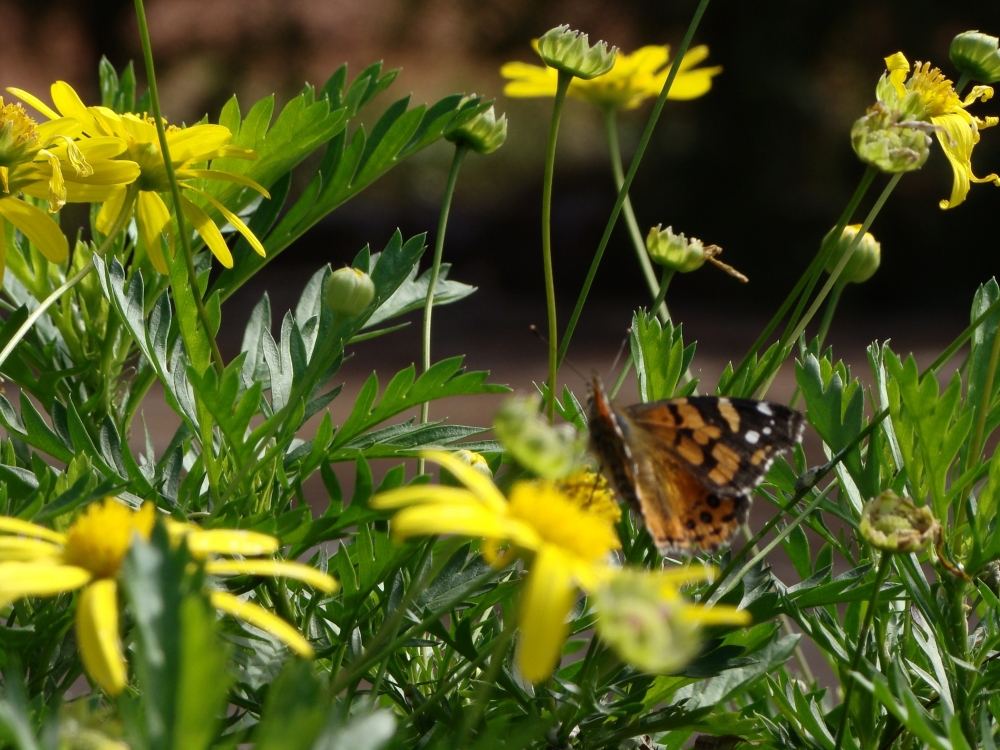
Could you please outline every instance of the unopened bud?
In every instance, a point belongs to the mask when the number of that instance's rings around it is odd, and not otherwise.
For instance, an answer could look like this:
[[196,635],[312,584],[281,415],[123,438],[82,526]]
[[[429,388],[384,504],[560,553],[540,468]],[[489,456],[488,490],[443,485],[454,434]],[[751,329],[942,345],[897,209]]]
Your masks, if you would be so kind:
[[561,25],[545,33],[538,41],[538,52],[543,61],[549,66],[584,80],[589,80],[609,72],[614,65],[617,48],[612,46],[610,50],[602,40],[591,47],[587,35],[569,29],[569,25]]
[[[845,282],[856,283],[861,283],[871,278],[878,269],[880,264],[880,246],[871,233],[865,233],[844,267],[839,278]],[[846,252],[855,241],[862,225],[848,225],[844,230],[839,241],[829,256],[826,265],[826,272],[832,273]],[[832,229],[823,240],[824,246],[832,240]]]
[[646,239],[647,252],[653,261],[667,268],[683,273],[691,272],[699,268],[707,261],[734,277],[743,282],[748,282],[747,277],[729,265],[720,261],[716,257],[722,252],[722,248],[716,245],[704,245],[701,240],[694,238],[687,239],[683,233],[674,234],[671,226],[661,230],[661,224],[650,229]]
[[[453,456],[469,466],[482,475],[491,480],[493,479],[493,473],[484,457],[478,453],[467,450],[459,450],[454,453]],[[465,486],[452,475],[442,467],[440,475],[441,484],[452,486]]]
[[860,159],[884,172],[895,173],[911,171],[921,168],[930,154],[931,139],[927,131],[934,130],[935,126],[914,120],[904,119],[903,111],[891,110],[881,102],[877,102],[868,112],[854,123],[851,132],[852,146]]
[[487,110],[464,122],[446,135],[446,139],[457,144],[465,144],[474,151],[481,154],[491,153],[499,148],[504,143],[507,133],[507,122],[504,114],[497,119],[492,105]]
[[355,268],[345,267],[334,271],[327,280],[325,292],[325,300],[327,305],[333,312],[349,317],[354,317],[359,315],[367,309],[375,296],[375,287],[369,275]]
[[950,59],[960,72],[973,80],[985,83],[993,83],[1000,80],[1000,40],[996,37],[981,33],[977,31],[966,31],[955,36],[950,46]]
[[919,551],[926,548],[940,531],[940,524],[928,507],[916,507],[910,499],[900,497],[892,491],[886,491],[867,503],[863,510],[860,525],[860,533],[871,545],[883,551],[907,553]]
[[556,426],[549,425],[539,412],[540,398],[536,396],[508,398],[501,406],[494,419],[494,430],[497,438],[512,457],[523,467],[538,476],[549,479],[563,479],[583,467],[585,458],[585,443],[573,426],[567,424]]

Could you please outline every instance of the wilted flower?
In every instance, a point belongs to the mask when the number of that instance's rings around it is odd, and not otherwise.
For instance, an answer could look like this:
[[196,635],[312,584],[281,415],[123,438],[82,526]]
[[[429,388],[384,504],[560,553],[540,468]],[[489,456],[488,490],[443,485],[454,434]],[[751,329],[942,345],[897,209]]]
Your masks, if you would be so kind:
[[928,507],[916,507],[909,498],[902,498],[892,491],[886,491],[868,502],[863,509],[860,525],[860,533],[872,546],[887,552],[915,552],[926,548],[940,531],[940,524]]
[[748,278],[730,266],[720,261],[715,257],[722,252],[722,248],[716,245],[705,246],[702,241],[693,237],[689,239],[682,233],[674,234],[671,226],[661,230],[661,224],[651,228],[646,240],[646,247],[650,257],[653,261],[669,269],[683,273],[691,272],[699,268],[707,261],[734,277],[743,282],[747,282]]
[[494,432],[507,452],[522,466],[538,476],[555,479],[564,478],[583,467],[586,454],[585,441],[571,425],[551,426],[539,413],[541,399],[536,395],[525,397],[511,397],[503,403],[494,418]]
[[[860,241],[843,269],[839,278],[845,282],[861,283],[871,278],[878,269],[880,264],[880,246],[871,233],[866,233]],[[826,263],[826,272],[832,273],[847,250],[854,242],[861,228],[859,224],[846,226],[841,237]],[[832,230],[823,239],[824,245],[831,240]]]
[[934,128],[929,124],[905,118],[904,112],[891,109],[881,102],[877,102],[852,126],[851,135],[852,147],[862,161],[888,173],[898,173],[916,170],[922,167],[929,155],[932,142],[929,134]]
[[614,648],[622,659],[650,673],[663,674],[674,672],[683,667],[699,653],[702,644],[701,627],[705,625],[747,625],[752,621],[749,613],[727,605],[706,607],[689,602],[679,592],[681,586],[710,577],[714,572],[707,568],[684,567],[679,569],[650,572],[623,570],[608,578],[592,592],[592,600],[598,615],[596,626],[600,637]]
[[951,44],[949,52],[951,61],[959,71],[971,79],[985,83],[993,83],[1000,80],[1000,41],[997,37],[984,34],[975,30],[961,33],[955,36]]
[[454,129],[446,134],[446,139],[457,144],[464,144],[479,154],[489,154],[498,149],[505,141],[507,134],[507,123],[505,115],[496,118],[494,107],[490,106],[487,110],[464,122]]
[[543,34],[538,40],[537,51],[542,60],[550,67],[581,79],[588,80],[607,73],[613,67],[617,49],[613,45],[609,51],[603,40],[591,46],[587,35],[577,31],[570,30],[568,25],[561,25]]
[[374,297],[375,291],[374,283],[369,275],[356,268],[344,267],[333,272],[327,280],[325,291],[325,298],[327,306],[335,313],[350,317],[358,316],[367,309]]
[[[613,68],[605,74],[589,80],[574,78],[568,88],[568,95],[586,101],[603,108],[634,109],[647,99],[658,96],[664,86],[670,67],[669,46],[645,46],[630,54],[617,53]],[[537,66],[519,62],[509,62],[501,67],[501,76],[511,79],[504,89],[505,95],[519,98],[555,96],[559,74],[554,68]],[[689,50],[682,59],[676,76],[668,93],[668,99],[685,100],[700,97],[710,90],[713,77],[721,72],[721,67],[694,68],[709,55],[709,47],[702,45]]]
[[[57,110],[63,115],[73,117],[82,124],[83,132],[92,136],[114,136],[127,144],[127,156],[139,165],[139,192],[136,202],[137,227],[153,267],[165,275],[168,269],[160,247],[160,237],[165,236],[172,250],[173,238],[169,209],[159,194],[169,192],[170,186],[154,119],[146,114],[125,113],[120,115],[104,107],[86,107],[72,87],[61,81],[51,85],[51,96]],[[237,215],[223,206],[217,199],[191,182],[198,179],[227,181],[248,187],[269,198],[267,190],[246,176],[217,169],[201,169],[194,166],[222,157],[256,159],[256,152],[229,144],[232,138],[231,130],[221,125],[201,124],[185,128],[166,126],[166,137],[172,165],[181,191],[201,197],[233,226],[262,257],[266,254],[263,245]],[[233,259],[222,233],[205,210],[182,194],[180,208],[223,267],[232,268]],[[96,221],[97,229],[107,235],[126,200],[126,186],[121,184],[109,197],[92,197],[87,200],[105,201]],[[7,89],[47,116],[54,118],[61,116],[37,98],[19,89]]]

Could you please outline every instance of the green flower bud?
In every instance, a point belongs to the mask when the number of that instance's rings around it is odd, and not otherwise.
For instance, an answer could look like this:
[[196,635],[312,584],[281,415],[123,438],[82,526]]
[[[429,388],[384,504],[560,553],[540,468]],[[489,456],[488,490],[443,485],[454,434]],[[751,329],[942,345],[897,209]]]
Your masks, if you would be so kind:
[[570,30],[568,25],[561,25],[547,32],[539,38],[537,50],[541,58],[548,66],[567,73],[584,80],[589,80],[608,73],[614,65],[617,48],[612,46],[609,50],[603,40],[590,47],[587,34]]
[[[866,233],[857,246],[844,268],[840,276],[841,281],[852,283],[861,283],[871,278],[878,269],[880,264],[880,246],[871,233]],[[854,241],[862,225],[848,225],[844,230],[839,241],[827,261],[825,269],[828,273],[832,273],[845,253]],[[832,240],[833,229],[823,238],[823,246]]]
[[905,120],[902,111],[892,110],[881,102],[876,102],[874,106],[853,125],[851,133],[852,146],[861,160],[878,168],[883,172],[894,173],[911,171],[921,168],[928,158],[932,141],[927,131],[935,130],[935,126],[914,120]]
[[540,477],[550,479],[562,479],[584,467],[586,452],[585,442],[572,425],[550,426],[538,410],[542,399],[536,395],[525,397],[514,397],[503,402],[494,419],[494,430],[497,438],[512,457],[523,467]]
[[997,37],[984,34],[977,31],[966,31],[955,36],[951,44],[949,53],[952,62],[960,72],[973,80],[985,83],[992,83],[1000,81],[1000,41]]
[[355,317],[365,311],[374,298],[375,292],[375,287],[369,275],[355,268],[345,267],[334,271],[327,280],[325,292],[325,300],[327,305],[333,312],[349,317]]
[[701,640],[698,624],[680,613],[684,604],[677,595],[665,598],[661,587],[651,575],[622,570],[593,592],[592,599],[598,614],[596,626],[602,640],[611,645],[623,660],[651,674],[671,673],[683,667],[700,652]]
[[446,134],[446,139],[457,144],[464,144],[479,154],[489,154],[498,149],[505,141],[507,134],[507,123],[505,115],[501,115],[498,120],[495,115],[494,107],[490,106],[487,110],[464,122],[454,129]]
[[926,548],[936,537],[940,530],[940,524],[928,507],[916,507],[908,498],[901,498],[892,491],[886,491],[867,503],[863,509],[860,527],[861,534],[870,544],[878,549],[891,553],[900,552],[906,553],[919,551]]
[[646,241],[646,245],[650,258],[656,263],[683,273],[694,271],[703,265],[707,258],[706,249],[701,241],[695,238],[687,239],[683,233],[674,234],[671,226],[661,230],[659,225],[650,229]]

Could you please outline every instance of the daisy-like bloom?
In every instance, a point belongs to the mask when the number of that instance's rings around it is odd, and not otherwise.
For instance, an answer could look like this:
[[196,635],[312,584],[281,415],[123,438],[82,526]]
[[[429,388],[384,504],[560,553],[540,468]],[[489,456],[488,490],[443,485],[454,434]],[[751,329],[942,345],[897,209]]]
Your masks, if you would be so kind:
[[906,58],[900,51],[885,59],[888,71],[877,87],[878,98],[894,110],[900,110],[913,120],[932,123],[935,133],[953,169],[954,179],[950,199],[940,201],[941,208],[945,209],[957,206],[964,201],[970,188],[970,182],[1000,184],[1000,176],[993,174],[980,178],[974,175],[971,164],[971,154],[974,146],[980,139],[979,129],[996,125],[998,117],[979,118],[967,112],[967,107],[979,100],[986,101],[993,97],[993,89],[988,86],[975,86],[964,99],[960,98],[951,81],[937,68],[932,68],[929,63],[915,62],[911,68]]
[[[160,236],[166,236],[172,252],[173,241],[170,212],[160,193],[169,193],[170,187],[154,119],[144,114],[127,113],[120,115],[105,107],[86,107],[72,87],[61,81],[51,85],[51,96],[57,112],[36,97],[19,89],[7,89],[48,117],[69,116],[79,121],[85,134],[93,136],[114,136],[123,140],[127,147],[126,158],[137,162],[140,172],[138,176],[139,190],[135,211],[139,233],[154,269],[165,275],[168,271],[160,244]],[[182,192],[181,205],[184,214],[222,265],[230,269],[234,261],[222,233],[208,214],[182,193],[200,196],[244,236],[258,254],[265,256],[264,247],[241,219],[212,196],[189,182],[198,179],[222,180],[250,187],[266,197],[270,197],[266,189],[246,176],[217,169],[205,169],[198,166],[221,157],[256,159],[256,151],[230,145],[232,131],[221,125],[201,124],[184,128],[166,126],[166,136],[171,161]],[[126,187],[122,185],[108,197],[90,199],[105,201],[97,219],[98,231],[109,232],[126,198]]]
[[77,139],[83,128],[75,118],[59,117],[48,122],[36,123],[19,104],[5,104],[0,96],[0,279],[2,279],[6,255],[4,221],[9,221],[31,241],[50,262],[61,263],[67,259],[68,243],[58,225],[43,211],[19,198],[22,194],[47,200],[50,212],[55,212],[68,202],[88,202],[95,199],[106,200],[124,184],[134,181],[139,173],[138,165],[130,161],[113,159],[125,151],[125,141],[112,137]]
[[674,570],[644,571],[623,570],[605,580],[593,593],[593,603],[598,614],[597,629],[602,639],[611,645],[624,660],[650,673],[663,674],[677,671],[697,655],[701,647],[701,627],[708,625],[749,625],[751,620],[749,613],[726,605],[705,607],[688,602],[680,593],[681,586],[711,578],[716,572],[710,568],[689,566]]
[[[647,99],[659,95],[668,75],[671,62],[669,46],[653,46],[641,48],[630,54],[618,53],[613,67],[608,73],[589,80],[574,78],[570,84],[567,94],[603,108],[634,109]],[[558,77],[557,69],[510,61],[501,67],[501,75],[511,80],[503,90],[507,96],[520,98],[533,97],[550,97],[555,95]],[[676,100],[694,99],[706,94],[712,86],[712,78],[723,70],[720,66],[696,68],[709,55],[709,47],[702,45],[690,49],[682,58],[679,69],[667,97]],[[537,52],[537,39],[532,43]]]
[[[83,665],[92,679],[110,695],[118,695],[126,686],[127,670],[119,635],[117,575],[135,537],[148,539],[156,519],[155,505],[147,503],[137,512],[111,497],[89,506],[63,534],[20,519],[0,517],[0,610],[17,599],[30,596],[47,597],[80,589],[75,618],[78,644]],[[214,555],[262,555],[274,553],[280,543],[272,537],[247,531],[209,530],[170,524],[172,537],[186,540],[194,557],[204,559]],[[308,566],[278,560],[220,560],[212,558],[205,562],[205,571],[212,575],[266,575],[296,578],[327,592],[335,590],[336,581]],[[261,608],[218,590],[210,594],[212,604],[222,611],[245,620],[275,635],[298,653],[310,657],[312,648],[292,626]]]
[[[526,558],[529,571],[520,605],[518,665],[524,678],[536,684],[548,677],[556,666],[567,634],[567,616],[575,601],[578,589],[591,590],[613,572],[606,561],[611,551],[621,546],[610,520],[614,513],[598,506],[601,501],[614,504],[607,496],[597,494],[587,509],[551,480],[520,481],[514,484],[507,499],[490,479],[456,457],[442,452],[425,452],[423,457],[437,462],[465,486],[413,485],[378,494],[371,501],[372,508],[399,509],[390,524],[395,537],[404,538],[417,535],[450,534],[483,538],[482,554],[498,568],[507,565],[516,557]],[[501,544],[508,545],[505,553],[498,552]]]

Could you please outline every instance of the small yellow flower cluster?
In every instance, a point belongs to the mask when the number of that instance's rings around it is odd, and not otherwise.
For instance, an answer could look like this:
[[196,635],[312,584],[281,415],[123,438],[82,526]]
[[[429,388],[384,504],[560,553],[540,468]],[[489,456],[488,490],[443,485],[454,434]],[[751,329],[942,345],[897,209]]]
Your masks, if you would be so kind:
[[[579,472],[561,480],[540,479],[516,481],[505,498],[491,479],[454,455],[441,452],[426,452],[424,457],[441,465],[464,486],[411,485],[382,493],[371,499],[372,508],[398,510],[391,522],[392,533],[400,539],[418,535],[451,534],[481,538],[483,556],[498,567],[522,558],[529,571],[520,603],[518,666],[524,678],[534,684],[546,679],[557,665],[568,630],[567,618],[580,590],[593,595],[605,640],[634,664],[649,671],[673,670],[697,650],[698,623],[748,624],[748,613],[720,605],[710,609],[690,604],[679,595],[679,585],[704,578],[707,571],[649,572],[624,571],[610,562],[611,553],[621,546],[614,526],[622,514],[607,483],[593,472]],[[685,644],[668,657],[652,649],[627,645],[637,638],[648,644]],[[622,616],[624,612],[641,612],[643,617]],[[500,554],[500,544],[508,548]]]
[[[117,579],[124,559],[136,538],[149,539],[156,520],[156,507],[149,502],[136,511],[111,497],[89,506],[63,534],[17,518],[0,517],[0,610],[19,598],[34,596],[45,597],[82,589],[76,605],[76,629],[81,658],[90,677],[108,693],[116,696],[127,684],[127,669],[119,635]],[[186,542],[193,558],[204,561],[205,572],[212,576],[254,575],[293,578],[328,593],[338,587],[333,578],[306,565],[275,559],[247,559],[274,554],[280,545],[276,538],[249,531],[222,529],[203,530],[196,526],[167,520],[167,530],[175,544]],[[293,626],[263,608],[215,588],[208,593],[212,606],[271,633],[301,656],[312,656],[312,647]],[[220,555],[239,555],[242,559],[216,559]]]

